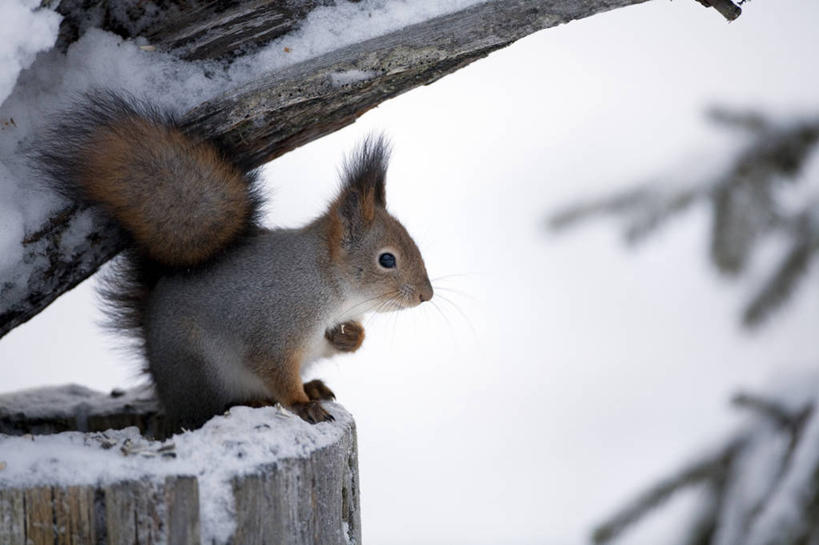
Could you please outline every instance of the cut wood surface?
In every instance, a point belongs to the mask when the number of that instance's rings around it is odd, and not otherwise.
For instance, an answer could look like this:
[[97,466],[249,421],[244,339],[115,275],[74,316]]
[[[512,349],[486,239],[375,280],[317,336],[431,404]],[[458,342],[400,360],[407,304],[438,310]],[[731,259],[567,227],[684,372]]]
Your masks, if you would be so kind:
[[253,409],[235,406],[228,415],[216,417],[201,429],[158,441],[140,435],[136,428],[108,430],[106,424],[151,426],[157,417],[156,405],[146,391],[117,392],[112,396],[77,386],[63,386],[0,395],[0,545],[143,545],[163,543],[170,545],[219,544],[344,545],[361,543],[356,435],[353,419],[336,403],[327,407],[337,420],[313,426],[278,408]]
[[[193,108],[183,119],[186,125],[237,150],[236,160],[247,168],[257,167],[284,153],[354,122],[360,115],[384,101],[420,85],[426,85],[533,32],[583,17],[648,0],[500,0],[476,5],[318,56],[274,73],[260,73],[256,79]],[[0,336],[34,316],[61,294],[89,276],[124,247],[124,237],[108,220],[83,207],[73,206],[57,212],[25,240],[23,262],[27,264],[26,278],[0,278]],[[281,4],[302,6],[285,14],[270,7],[274,2],[199,2],[204,7],[170,18],[164,27],[142,29],[154,39],[158,48],[174,51],[184,58],[224,57],[227,51],[248,50],[299,26],[297,21],[321,2],[289,2]],[[78,237],[77,228],[86,243],[69,253],[61,250],[61,240],[68,231]],[[107,3],[101,0],[83,3],[77,0],[64,5],[101,10]],[[128,34],[115,20],[97,15],[101,25],[112,24],[123,34]],[[230,8],[221,12],[213,9],[216,3]],[[242,21],[256,30],[249,33]],[[222,28],[213,36],[211,29]],[[70,31],[62,39],[70,40]],[[93,221],[83,221],[90,214]],[[227,39],[235,35],[236,43]]]

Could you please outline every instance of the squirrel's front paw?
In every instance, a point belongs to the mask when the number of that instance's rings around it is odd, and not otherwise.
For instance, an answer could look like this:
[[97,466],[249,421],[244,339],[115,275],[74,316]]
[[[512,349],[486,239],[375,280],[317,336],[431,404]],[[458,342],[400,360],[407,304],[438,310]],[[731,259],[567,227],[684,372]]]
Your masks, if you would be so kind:
[[344,352],[354,352],[361,346],[365,335],[363,326],[359,323],[354,321],[349,321],[335,326],[325,332],[325,336],[332,346],[339,351]]
[[316,379],[304,384],[304,390],[309,399],[314,401],[323,400],[334,400],[336,396],[331,389],[324,384],[322,380]]
[[328,421],[333,421],[336,419],[321,406],[318,401],[310,401],[308,402],[296,403],[291,406],[290,410],[299,416],[304,420],[312,424]]

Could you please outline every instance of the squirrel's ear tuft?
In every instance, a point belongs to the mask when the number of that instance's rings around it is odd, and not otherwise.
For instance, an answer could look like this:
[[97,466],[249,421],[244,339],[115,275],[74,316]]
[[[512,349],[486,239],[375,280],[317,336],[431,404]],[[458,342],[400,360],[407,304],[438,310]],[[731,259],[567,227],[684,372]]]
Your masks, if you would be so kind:
[[337,209],[346,231],[346,239],[350,240],[354,239],[370,226],[375,217],[376,207],[386,207],[385,188],[386,174],[390,151],[388,142],[383,135],[369,135],[351,155],[345,158],[342,169],[342,187],[337,202]]
[[386,137],[382,134],[371,134],[361,143],[351,155],[345,158],[342,169],[342,177],[343,191],[347,192],[351,190],[361,196],[372,200],[374,206],[386,207],[385,184],[390,152],[390,146]]

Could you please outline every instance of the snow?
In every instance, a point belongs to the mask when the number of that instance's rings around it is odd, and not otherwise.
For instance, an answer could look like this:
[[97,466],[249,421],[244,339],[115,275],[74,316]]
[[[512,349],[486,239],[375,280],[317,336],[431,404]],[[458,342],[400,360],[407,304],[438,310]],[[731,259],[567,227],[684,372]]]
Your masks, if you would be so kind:
[[49,49],[55,43],[62,17],[54,11],[38,8],[40,0],[5,0],[0,6],[0,36],[4,36],[0,43],[0,104],[9,96],[21,70],[28,68],[34,60],[37,53]]
[[347,70],[349,71],[338,72],[331,74],[331,79],[334,86],[338,87],[367,80],[375,77],[375,73],[370,71],[354,70]]
[[130,389],[126,391],[118,391],[116,395],[102,393],[80,385],[71,384],[53,388],[34,388],[3,394],[0,398],[0,415],[22,413],[31,419],[49,418],[65,418],[77,416],[88,411],[89,407],[93,407],[96,414],[106,414],[121,411],[125,405],[142,405],[146,403],[154,403],[150,387],[146,386]]
[[[5,0],[0,6],[0,36],[4,36],[0,43],[0,105],[10,95],[21,71],[29,67],[34,61],[36,54],[51,47],[56,40],[61,16],[54,12],[46,9],[36,9],[40,2],[36,0]],[[19,209],[18,191],[10,170],[0,162],[0,275],[22,258],[22,248],[20,244],[24,233],[23,213]],[[15,132],[17,120],[0,112],[0,139]]]
[[[160,484],[168,475],[197,475],[199,489],[203,543],[226,543],[234,532],[232,478],[255,471],[258,466],[291,458],[308,456],[317,450],[339,441],[352,423],[352,418],[339,404],[325,403],[324,407],[336,418],[335,422],[312,425],[278,406],[262,408],[234,407],[226,415],[214,417],[199,430],[178,434],[163,442],[147,439],[134,427],[95,433],[65,432],[60,434],[15,437],[0,434],[0,476],[0,487],[29,487],[39,485],[88,485],[101,486],[126,480],[148,480]],[[29,418],[74,414],[93,405],[95,412],[145,399],[146,390],[129,391],[117,398],[78,386],[67,386],[57,389],[50,388],[20,392],[0,398],[0,411],[12,409],[26,412]]]

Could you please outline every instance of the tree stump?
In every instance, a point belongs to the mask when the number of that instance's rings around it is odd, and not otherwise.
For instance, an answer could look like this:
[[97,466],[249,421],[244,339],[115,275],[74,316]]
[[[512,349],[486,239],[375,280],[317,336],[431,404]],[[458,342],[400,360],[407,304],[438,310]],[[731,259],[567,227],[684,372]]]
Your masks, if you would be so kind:
[[107,545],[166,544],[296,545],[357,544],[361,542],[356,436],[353,418],[338,404],[324,404],[337,420],[312,426],[279,407],[259,408],[235,407],[195,431],[181,433],[163,441],[152,439],[163,418],[149,390],[114,391],[109,395],[73,385],[38,389],[0,396],[0,545]]

